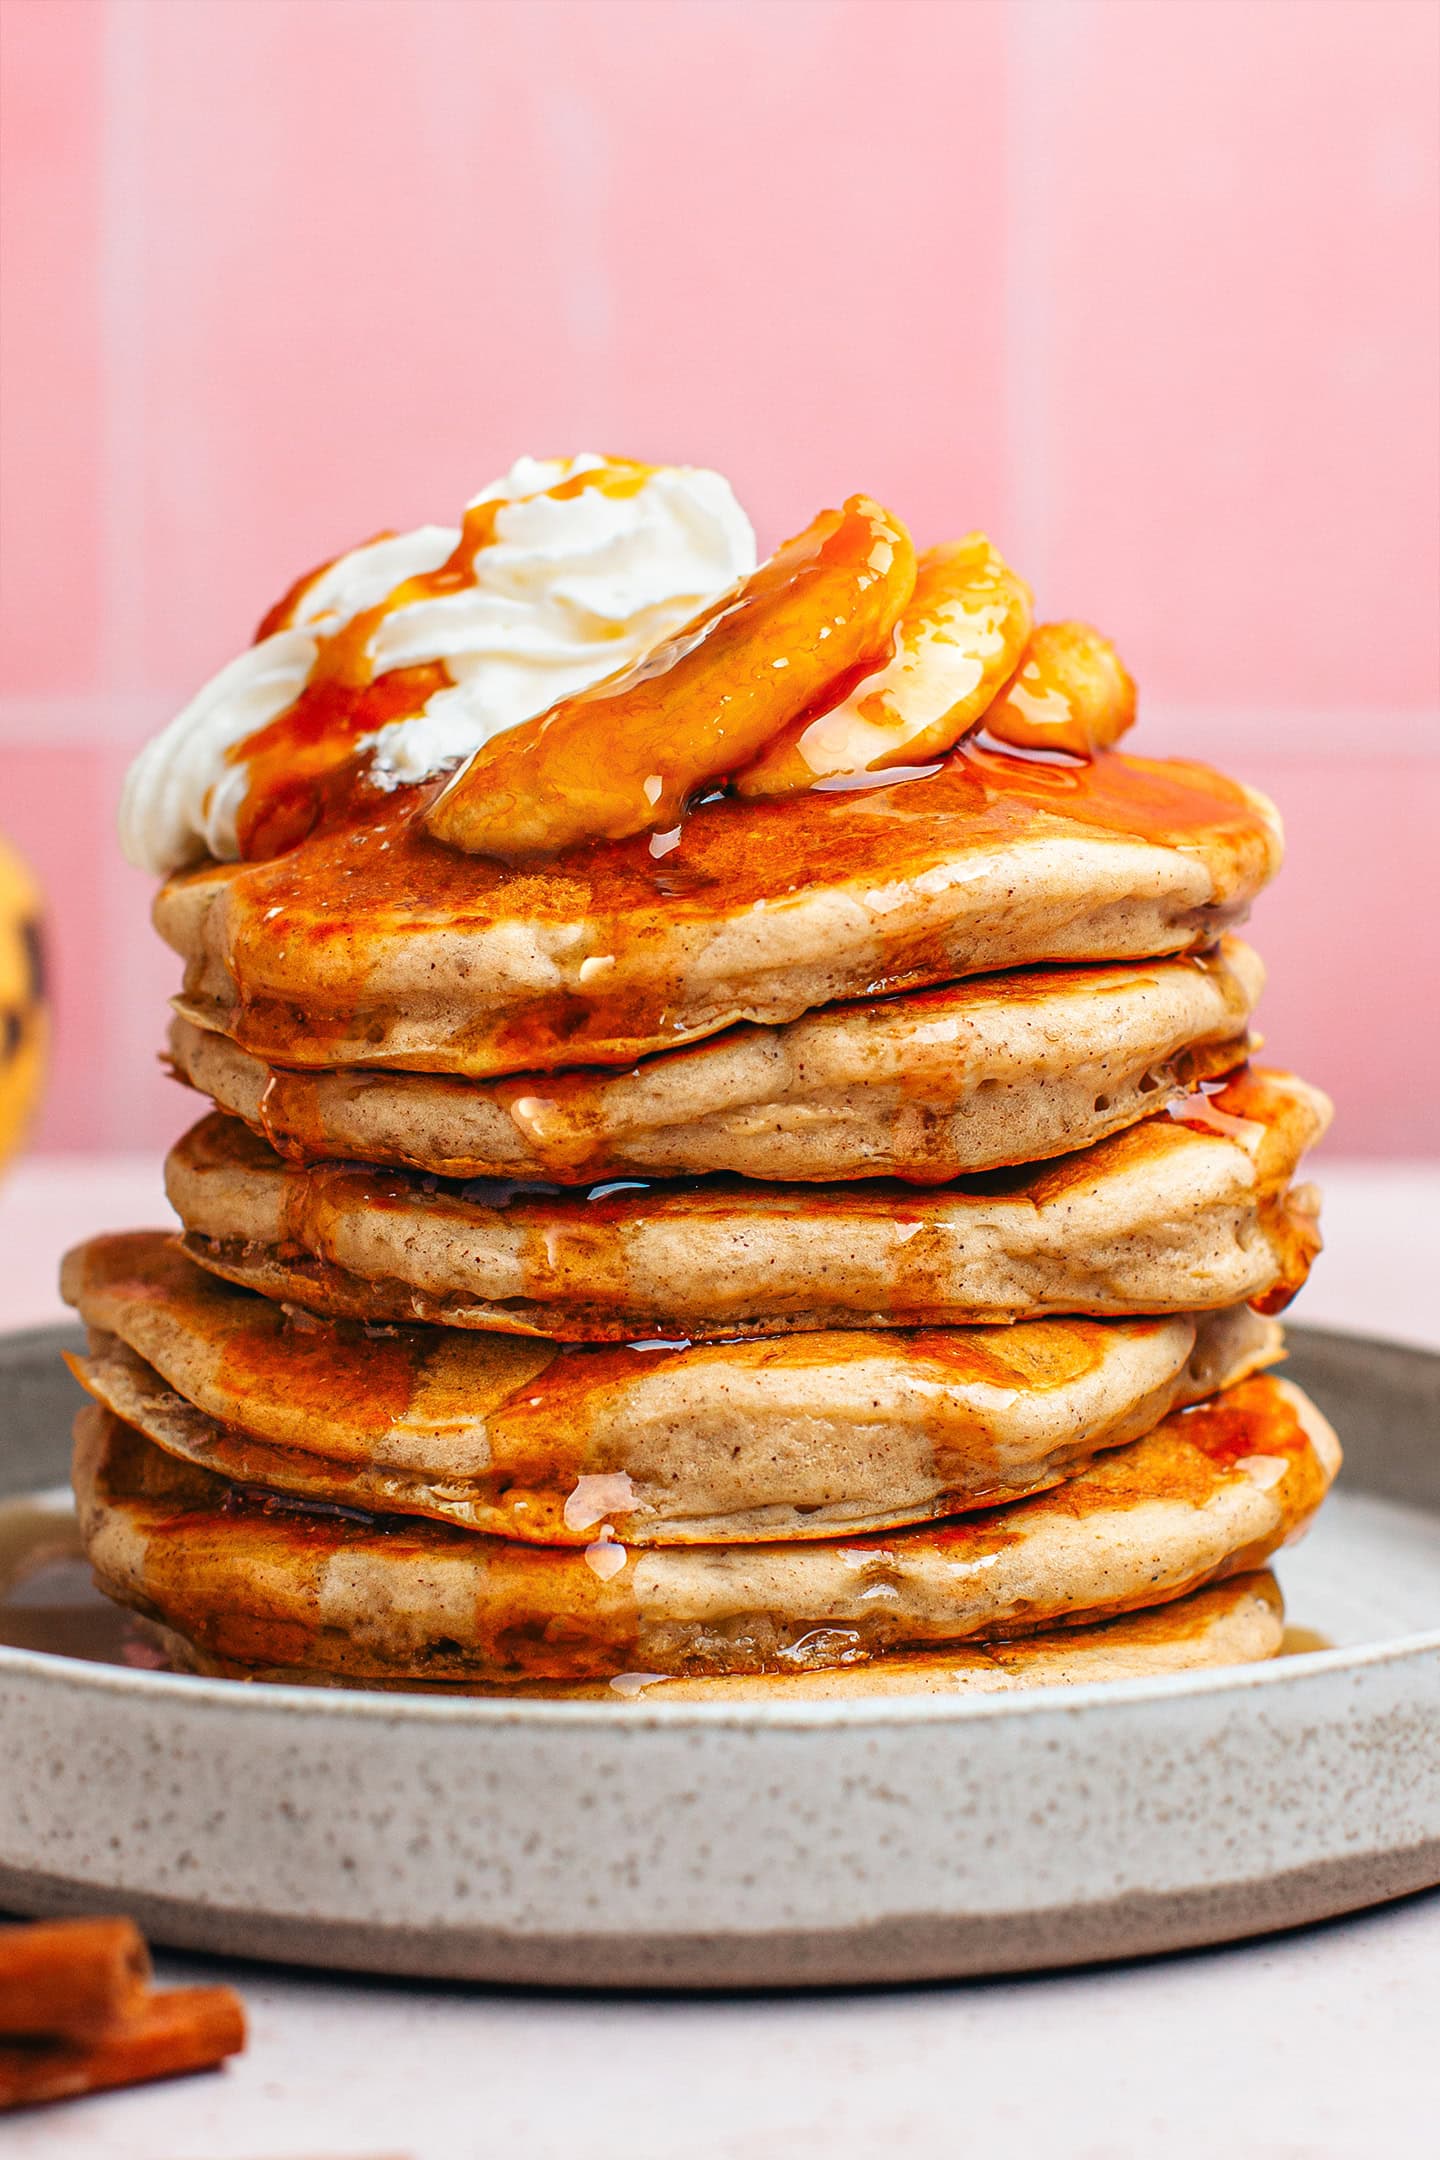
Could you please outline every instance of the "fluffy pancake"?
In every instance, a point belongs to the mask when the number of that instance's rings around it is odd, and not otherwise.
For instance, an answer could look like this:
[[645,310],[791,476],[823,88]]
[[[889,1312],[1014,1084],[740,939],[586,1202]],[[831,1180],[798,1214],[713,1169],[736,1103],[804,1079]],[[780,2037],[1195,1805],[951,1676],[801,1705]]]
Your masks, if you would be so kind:
[[464,1178],[507,1175],[577,1184],[615,1175],[727,1172],[785,1181],[895,1176],[923,1183],[1074,1151],[1148,1114],[1167,1093],[1234,1068],[1246,1056],[1248,1019],[1264,982],[1257,954],[1230,938],[1217,954],[1092,968],[1036,969],[827,1009],[777,1028],[747,1025],[616,1074],[599,1068],[491,1081],[399,1072],[279,1070],[182,1017],[173,1021],[170,1052],[177,1072],[292,1158],[347,1158]]
[[77,1418],[74,1476],[83,1539],[100,1587],[217,1659],[347,1679],[485,1682],[599,1679],[622,1673],[748,1672],[842,1665],[886,1651],[1006,1637],[1167,1602],[1215,1579],[1255,1569],[1306,1525],[1339,1467],[1339,1444],[1320,1413],[1286,1382],[1260,1375],[1170,1419],[1048,1494],[941,1524],[848,1541],[630,1548],[605,1539],[580,1552],[486,1537],[428,1521],[308,1511],[251,1494],[160,1449],[95,1404]]
[[[610,1680],[517,1683],[508,1688],[434,1688],[435,1692],[488,1694],[509,1698],[659,1703],[795,1702],[903,1695],[985,1695],[1022,1689],[1161,1677],[1170,1673],[1264,1661],[1279,1653],[1284,1633],[1283,1605],[1275,1578],[1267,1572],[1235,1577],[1153,1610],[1139,1611],[1097,1623],[943,1652],[897,1653],[853,1665],[806,1671],[690,1677],[629,1674]],[[180,1668],[226,1677],[336,1684],[336,1675],[304,1669],[264,1668],[209,1656],[167,1629],[154,1630]],[[417,1686],[417,1682],[370,1682],[370,1686]]]
[[746,1020],[782,1024],[819,1005],[1039,962],[1147,957],[1203,947],[1241,917],[1280,861],[1279,819],[1264,799],[1202,766],[1101,754],[1088,764],[1046,764],[967,743],[931,777],[842,793],[817,791],[774,802],[716,801],[695,812],[669,850],[644,838],[579,847],[537,869],[510,868],[430,839],[417,817],[427,798],[402,790],[373,822],[321,830],[276,860],[210,866],[172,879],[156,898],[156,927],[187,962],[182,1011],[266,1061],[300,1067],[387,1066],[481,1076],[630,1061]]
[[71,1362],[93,1396],[164,1448],[240,1483],[378,1512],[414,1513],[525,1541],[587,1545],[605,1520],[631,1544],[822,1537],[925,1520],[1043,1489],[1103,1449],[1136,1439],[1179,1404],[1196,1400],[1281,1356],[1279,1327],[1242,1307],[1211,1315],[1118,1321],[1056,1319],[991,1330],[824,1334],[650,1351],[620,1345],[563,1351],[537,1340],[412,1326],[374,1335],[352,1321],[322,1322],[221,1282],[191,1264],[161,1232],[99,1237],[66,1257],[61,1286],[93,1332],[90,1357]]
[[167,1162],[167,1192],[187,1231],[186,1250],[214,1273],[320,1312],[372,1320],[419,1320],[575,1340],[692,1339],[851,1326],[956,1326],[1066,1313],[1116,1314],[1206,1309],[1261,1299],[1277,1310],[1302,1282],[1318,1243],[1313,1190],[1289,1185],[1299,1158],[1328,1122],[1327,1099],[1292,1076],[1244,1069],[1213,1093],[1196,1095],[1071,1157],[931,1188],[873,1182],[823,1188],[724,1180],[649,1185],[632,1181],[572,1193],[478,1182],[448,1186],[411,1172],[286,1162],[238,1121],[212,1114],[176,1144]]

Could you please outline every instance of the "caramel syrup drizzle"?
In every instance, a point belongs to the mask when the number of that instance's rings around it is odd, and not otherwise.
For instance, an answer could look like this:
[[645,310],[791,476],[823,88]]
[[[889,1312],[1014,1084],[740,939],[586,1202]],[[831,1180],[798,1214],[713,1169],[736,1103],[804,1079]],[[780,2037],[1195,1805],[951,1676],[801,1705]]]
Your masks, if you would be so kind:
[[[277,856],[303,840],[320,822],[364,805],[373,794],[356,743],[389,723],[412,717],[454,680],[441,660],[375,673],[371,643],[384,620],[398,610],[474,588],[478,581],[477,559],[496,541],[499,516],[514,505],[502,498],[476,503],[465,511],[458,543],[442,565],[403,580],[384,598],[329,633],[316,629],[317,651],[304,690],[280,715],[230,748],[226,761],[248,767],[249,783],[237,822],[241,856],[248,860]],[[638,493],[654,468],[631,461],[608,460],[604,465],[571,475],[542,492],[551,499],[566,502],[592,490],[622,500]],[[338,557],[299,578],[260,624],[256,641],[291,627],[304,596]]]
[[[237,823],[241,854],[247,861],[276,856],[292,848],[320,825],[376,814],[378,807],[358,741],[391,722],[415,715],[453,679],[443,659],[374,674],[372,639],[387,616],[402,608],[472,588],[478,581],[477,561],[495,541],[503,499],[468,508],[456,546],[442,565],[404,580],[386,597],[328,634],[317,630],[317,651],[305,688],[284,713],[231,748],[227,758],[248,768],[249,784]],[[1147,816],[1130,789],[1122,806],[1108,803],[1104,754],[1045,761],[970,733],[949,756],[967,770],[988,800],[998,790],[1087,823],[1160,837],[1155,828],[1171,823],[1157,802]],[[605,465],[569,476],[544,493],[560,502],[594,490],[616,498],[637,494],[654,468],[631,461],[609,460]],[[262,638],[293,626],[302,601],[330,563],[303,576],[264,618],[257,635]],[[859,785],[893,789],[932,778],[946,761],[924,765],[898,775],[856,776]],[[425,815],[434,790],[406,791],[405,821]],[[826,708],[851,685],[837,680],[820,701]],[[689,651],[694,636],[660,647],[660,655]],[[658,655],[640,664],[654,672]]]

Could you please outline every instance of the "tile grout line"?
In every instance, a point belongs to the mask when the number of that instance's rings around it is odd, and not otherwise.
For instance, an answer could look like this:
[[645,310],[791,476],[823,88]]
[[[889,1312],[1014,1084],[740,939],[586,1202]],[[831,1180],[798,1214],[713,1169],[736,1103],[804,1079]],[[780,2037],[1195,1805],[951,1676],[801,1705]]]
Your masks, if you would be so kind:
[[1049,171],[1042,121],[1043,42],[1048,18],[1047,0],[1007,0],[1005,16],[1006,116],[1004,322],[1008,530],[1004,540],[1011,559],[1024,565],[1029,583],[1043,590],[1048,569],[1050,507],[1048,449],[1049,400],[1046,373],[1049,345],[1047,194]]
[[102,679],[108,695],[132,691],[141,679],[143,552],[138,542],[144,466],[144,381],[143,198],[140,174],[144,132],[145,20],[142,0],[106,0],[103,21],[99,311],[102,354],[102,617],[101,634]]
[[[143,676],[145,571],[141,529],[145,470],[145,399],[144,172],[147,21],[146,0],[103,0],[99,312],[102,366],[101,519],[101,680],[104,699],[128,725],[136,715]],[[137,1014],[126,981],[125,926],[134,908],[114,836],[104,850],[101,884],[105,910],[104,1057],[98,1125],[101,1144],[115,1146],[131,1130],[142,1025],[150,1043],[159,1022]],[[119,761],[108,724],[99,740],[101,786],[109,792],[119,775]]]

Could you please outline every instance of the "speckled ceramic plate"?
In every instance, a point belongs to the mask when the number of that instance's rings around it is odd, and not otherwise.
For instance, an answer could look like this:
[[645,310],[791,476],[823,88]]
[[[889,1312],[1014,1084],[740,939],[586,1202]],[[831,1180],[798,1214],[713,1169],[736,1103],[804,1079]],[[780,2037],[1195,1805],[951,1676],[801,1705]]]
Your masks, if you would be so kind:
[[[67,1655],[0,1647],[0,1903],[19,1913],[125,1908],[169,1945],[391,1973],[569,1985],[676,1987],[870,1982],[1023,1969],[1198,1945],[1310,1921],[1440,1881],[1440,1356],[1296,1328],[1288,1370],[1334,1419],[1347,1448],[1347,1472],[1310,1539],[1281,1563],[1295,1652],[1265,1666],[964,1702],[932,1698],[751,1705],[505,1703],[234,1685],[92,1661],[80,1611]],[[63,1481],[74,1392],[57,1359],[65,1331],[0,1341],[0,1494],[13,1537],[23,1520],[12,1501]]]

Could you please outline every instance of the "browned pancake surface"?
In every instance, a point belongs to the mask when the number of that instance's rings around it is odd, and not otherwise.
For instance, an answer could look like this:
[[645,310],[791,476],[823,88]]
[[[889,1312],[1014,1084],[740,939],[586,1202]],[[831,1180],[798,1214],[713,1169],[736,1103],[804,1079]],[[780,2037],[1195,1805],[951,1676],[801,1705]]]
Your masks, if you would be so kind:
[[[428,1692],[486,1695],[502,1700],[605,1701],[619,1708],[678,1704],[795,1703],[911,1695],[981,1696],[1036,1688],[1151,1679],[1188,1671],[1261,1662],[1279,1654],[1284,1636],[1284,1606],[1274,1576],[1264,1571],[1214,1585],[1163,1606],[1097,1623],[939,1652],[893,1653],[848,1666],[719,1676],[671,1676],[635,1673],[586,1682],[522,1682],[503,1687],[428,1684]],[[267,1679],[323,1685],[343,1684],[333,1674],[310,1669],[266,1668],[214,1657],[163,1628],[157,1630],[161,1642],[179,1668],[240,1680]],[[370,1687],[415,1689],[425,1683],[371,1680]]]
[[730,1172],[771,1179],[812,1181],[893,1175],[925,1183],[1074,1151],[1150,1113],[1166,1096],[1233,1069],[1246,1057],[1249,1017],[1264,981],[1258,955],[1236,938],[1212,954],[1097,967],[1036,968],[822,1010],[781,1027],[742,1026],[618,1073],[596,1068],[492,1080],[360,1069],[302,1071],[265,1064],[221,1035],[176,1016],[170,1047],[175,1071],[289,1156],[301,1160],[347,1158],[458,1177],[521,1176],[578,1184],[613,1175]]
[[192,1265],[161,1232],[96,1238],[67,1257],[61,1283],[92,1329],[91,1354],[75,1368],[96,1399],[165,1448],[241,1483],[382,1512],[414,1513],[525,1541],[587,1545],[606,1521],[633,1544],[816,1538],[932,1518],[1045,1488],[1103,1448],[1127,1444],[1171,1411],[1275,1360],[1280,1330],[1242,1306],[1214,1315],[1108,1322],[1069,1318],[972,1331],[831,1332],[712,1345],[559,1347],[532,1339],[412,1326],[372,1330],[350,1321],[323,1321],[233,1287]]
[[819,1543],[629,1548],[603,1537],[583,1553],[477,1536],[439,1524],[298,1510],[239,1490],[224,1479],[173,1458],[96,1406],[78,1418],[75,1482],[85,1545],[101,1587],[219,1660],[344,1678],[479,1682],[595,1679],[627,1672],[724,1673],[845,1665],[887,1651],[1005,1638],[1164,1603],[1222,1577],[1255,1569],[1308,1522],[1339,1466],[1333,1432],[1297,1389],[1263,1375],[1172,1418],[1047,1495],[931,1527]]
[[1263,799],[1199,765],[1100,754],[1092,763],[1051,765],[966,744],[931,778],[838,794],[817,791],[773,803],[724,801],[696,811],[672,851],[657,855],[646,838],[579,848],[538,869],[513,869],[445,847],[427,836],[404,792],[374,822],[320,832],[274,861],[213,866],[172,879],[156,901],[156,927],[187,960],[184,1011],[260,1057],[292,1067],[389,1066],[478,1076],[630,1061],[745,1020],[782,1023],[821,1005],[1037,962],[1141,957],[1199,948],[1233,925],[1280,862],[1279,820]]
[[1279,1310],[1303,1280],[1319,1242],[1314,1191],[1290,1185],[1300,1155],[1326,1128],[1328,1101],[1294,1076],[1245,1070],[1221,1087],[1059,1161],[923,1189],[874,1181],[844,1187],[773,1186],[751,1181],[619,1181],[576,1193],[477,1182],[461,1186],[369,1166],[288,1164],[238,1122],[212,1115],[179,1142],[167,1162],[167,1189],[199,1263],[228,1278],[318,1311],[379,1321],[415,1319],[573,1340],[724,1336],[856,1326],[960,1326],[1068,1313],[1113,1314],[1212,1309],[1246,1300]]

